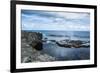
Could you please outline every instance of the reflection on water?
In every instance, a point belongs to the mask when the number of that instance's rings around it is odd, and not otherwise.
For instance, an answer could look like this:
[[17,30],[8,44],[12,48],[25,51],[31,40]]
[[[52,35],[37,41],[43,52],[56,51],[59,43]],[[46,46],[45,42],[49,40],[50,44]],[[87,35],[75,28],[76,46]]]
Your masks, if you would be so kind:
[[80,40],[84,42],[89,42],[84,44],[87,45],[88,45],[90,41],[90,32],[88,31],[41,31],[43,34],[43,40],[45,40],[45,43],[43,43],[43,50],[42,51],[52,56],[56,57],[57,60],[85,60],[90,59],[90,47],[82,47],[78,48],[72,47],[74,48],[69,48],[58,46],[59,45],[55,43],[61,41],[66,43],[62,43],[65,44],[67,43],[64,41],[68,40],[70,41],[73,40]]
[[43,46],[43,50],[42,51],[48,54],[57,58],[57,60],[85,60],[90,58],[90,49],[88,48],[70,48],[60,47],[55,43],[44,43]]
[[[46,30],[34,30],[31,32],[38,32],[42,33],[43,37],[42,39],[43,41],[43,47],[42,52],[44,52],[54,57],[56,57],[57,61],[60,60],[85,60],[90,59],[90,32],[88,31],[60,31]],[[76,42],[74,42],[74,46],[75,46],[78,48],[73,47],[73,45],[69,48],[64,47],[60,46],[57,46],[59,45],[55,42],[59,42],[59,44],[67,44],[68,41],[72,42],[70,41],[74,40],[72,41],[79,40],[77,41],[78,45],[76,44],[75,44]],[[80,46],[85,46],[83,47],[79,47]],[[82,41],[82,45],[81,43],[80,41]]]

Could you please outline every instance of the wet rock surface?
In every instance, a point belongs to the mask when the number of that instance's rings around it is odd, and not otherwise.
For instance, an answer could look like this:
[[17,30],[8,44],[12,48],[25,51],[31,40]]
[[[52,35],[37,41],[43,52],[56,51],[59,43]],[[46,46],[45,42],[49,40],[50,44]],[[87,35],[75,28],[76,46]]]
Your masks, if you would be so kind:
[[22,31],[21,36],[21,63],[37,62],[42,62],[55,61],[55,57],[53,57],[45,53],[41,52],[42,46],[41,42],[42,34],[40,33],[32,32],[28,32]]
[[27,43],[28,44],[34,48],[38,50],[41,50],[42,48],[42,34],[37,32],[32,32],[22,31],[21,34],[21,39],[25,39]]
[[71,48],[89,48],[90,46],[90,42],[89,41],[85,41],[75,40],[63,40],[61,41],[56,41],[56,44],[62,47]]

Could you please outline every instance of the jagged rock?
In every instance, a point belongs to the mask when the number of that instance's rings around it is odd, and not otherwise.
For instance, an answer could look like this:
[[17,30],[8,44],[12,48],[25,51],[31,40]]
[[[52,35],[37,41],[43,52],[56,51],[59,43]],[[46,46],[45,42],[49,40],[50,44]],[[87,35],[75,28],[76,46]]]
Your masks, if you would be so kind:
[[[35,42],[35,40],[41,40],[41,36],[38,37],[38,35],[41,35],[40,33],[34,33],[34,32],[32,33],[32,32],[22,32],[22,37],[21,37],[21,63],[29,63],[29,62],[48,62],[48,61],[55,61],[56,59],[55,57],[53,57],[47,54],[37,50],[38,48],[42,48],[38,46],[41,46],[41,42],[37,43],[37,42]],[[31,42],[32,45],[29,44]],[[35,38],[35,39],[32,39],[32,38]],[[37,44],[35,45],[35,44]],[[31,37],[31,38],[30,37]],[[33,46],[32,46],[33,45]],[[37,48],[37,49],[36,49]]]
[[25,57],[22,62],[25,63],[32,62],[31,57]]
[[63,40],[61,41],[56,41],[56,44],[62,47],[71,48],[79,48],[83,47],[86,48],[90,47],[90,43],[88,41],[86,42],[78,40]]
[[41,50],[42,48],[42,34],[38,32],[31,32],[25,31],[21,31],[21,39],[22,39],[26,40],[27,44],[31,45],[32,47],[38,50]]

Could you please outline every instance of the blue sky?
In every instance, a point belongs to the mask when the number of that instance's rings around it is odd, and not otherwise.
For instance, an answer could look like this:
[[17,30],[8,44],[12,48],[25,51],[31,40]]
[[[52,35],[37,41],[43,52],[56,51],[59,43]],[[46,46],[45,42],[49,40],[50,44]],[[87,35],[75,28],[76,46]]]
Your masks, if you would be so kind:
[[45,11],[29,10],[22,10],[21,12],[21,16],[22,20],[21,18],[22,24],[21,22],[22,28],[22,30],[57,30],[72,31],[89,31],[90,27],[90,15],[89,13],[85,13],[79,12],[81,13],[71,12],[62,12],[58,11],[60,12],[49,11]]

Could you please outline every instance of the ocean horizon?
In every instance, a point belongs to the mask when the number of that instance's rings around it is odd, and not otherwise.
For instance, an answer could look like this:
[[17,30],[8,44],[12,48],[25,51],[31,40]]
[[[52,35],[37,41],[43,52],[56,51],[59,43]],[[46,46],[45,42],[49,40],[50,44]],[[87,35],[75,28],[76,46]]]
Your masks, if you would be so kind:
[[43,34],[43,40],[45,38],[54,39],[52,40],[57,39],[57,40],[64,39],[62,40],[66,39],[79,40],[77,39],[82,40],[82,39],[85,40],[90,40],[90,31],[62,31],[58,30],[60,31],[56,30],[23,30],[21,31],[32,32],[39,32]]

